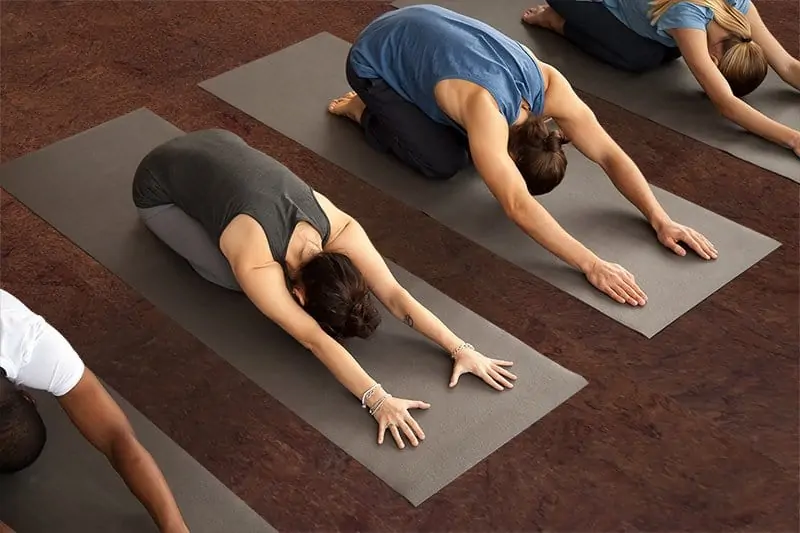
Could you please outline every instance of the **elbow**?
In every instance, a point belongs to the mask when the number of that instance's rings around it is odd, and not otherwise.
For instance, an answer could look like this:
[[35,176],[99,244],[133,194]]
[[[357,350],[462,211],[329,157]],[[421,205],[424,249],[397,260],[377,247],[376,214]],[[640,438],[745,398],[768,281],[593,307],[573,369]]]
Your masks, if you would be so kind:
[[503,208],[506,215],[512,220],[516,222],[522,219],[528,210],[530,195],[521,193],[513,196],[503,202]]
[[711,97],[712,101],[719,113],[724,117],[735,122],[741,101],[732,94],[721,97]]
[[121,429],[115,432],[100,449],[113,465],[118,466],[129,463],[136,460],[139,454],[136,451],[141,447],[134,433],[132,428],[127,429]]

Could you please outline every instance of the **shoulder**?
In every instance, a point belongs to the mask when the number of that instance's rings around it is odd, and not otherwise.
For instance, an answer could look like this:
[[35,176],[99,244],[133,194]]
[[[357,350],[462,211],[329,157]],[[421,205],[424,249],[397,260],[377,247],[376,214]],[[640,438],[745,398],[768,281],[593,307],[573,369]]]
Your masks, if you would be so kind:
[[675,29],[696,29],[705,30],[707,25],[713,19],[713,14],[710,8],[688,1],[684,1],[676,3],[666,10],[656,23],[657,28],[662,30]]
[[730,5],[735,9],[743,14],[747,14],[751,6],[751,0],[727,0]]

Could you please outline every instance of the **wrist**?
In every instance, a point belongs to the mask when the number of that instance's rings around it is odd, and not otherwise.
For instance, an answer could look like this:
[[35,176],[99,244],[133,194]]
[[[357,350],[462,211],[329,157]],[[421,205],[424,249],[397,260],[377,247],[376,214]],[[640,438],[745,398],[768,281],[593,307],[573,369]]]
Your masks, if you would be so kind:
[[664,211],[660,211],[655,214],[648,217],[648,220],[651,226],[656,232],[660,232],[667,224],[671,223],[671,219]]
[[176,516],[172,517],[164,522],[160,528],[161,533],[189,533],[189,530],[182,517],[178,512]]
[[786,143],[789,149],[794,150],[798,150],[800,147],[800,132],[793,130]]
[[595,266],[600,260],[598,256],[589,250],[587,248],[583,254],[574,262],[574,266],[584,274],[588,274]]

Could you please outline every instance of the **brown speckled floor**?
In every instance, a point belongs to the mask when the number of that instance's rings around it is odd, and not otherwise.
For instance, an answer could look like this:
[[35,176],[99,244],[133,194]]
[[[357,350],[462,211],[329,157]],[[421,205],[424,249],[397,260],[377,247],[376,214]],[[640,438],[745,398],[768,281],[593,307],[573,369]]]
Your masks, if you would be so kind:
[[[281,531],[666,531],[798,531],[798,245],[799,229],[798,185],[591,97],[586,98],[603,123],[656,184],[782,242],[783,246],[650,341],[356,179],[200,90],[196,83],[325,30],[350,41],[369,20],[390,8],[379,1],[293,1],[251,2],[232,0],[212,2],[2,2],[0,65],[2,161],[12,159],[144,105],[185,130],[224,126],[275,156],[362,221],[383,254],[545,354],[590,380],[586,389],[416,509],[380,481],[5,193],[2,197],[2,285],[46,317],[67,336],[98,374]],[[798,53],[799,10],[797,0],[757,0],[762,15],[788,49]],[[493,282],[474,284],[478,270]]]

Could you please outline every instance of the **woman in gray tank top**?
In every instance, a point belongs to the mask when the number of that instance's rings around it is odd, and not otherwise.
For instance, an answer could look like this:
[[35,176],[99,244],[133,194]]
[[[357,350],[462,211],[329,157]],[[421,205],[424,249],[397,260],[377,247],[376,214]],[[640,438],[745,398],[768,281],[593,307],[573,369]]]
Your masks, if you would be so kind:
[[353,394],[378,422],[378,443],[382,443],[388,429],[401,449],[405,447],[404,438],[415,447],[425,435],[408,410],[429,408],[426,402],[391,397],[358,363],[339,341],[349,337],[368,338],[379,325],[380,315],[373,302],[372,294],[396,317],[442,347],[454,360],[450,386],[455,386],[463,373],[472,373],[499,391],[511,388],[516,377],[505,368],[513,363],[487,358],[455,334],[399,284],[359,223],[274,159],[246,144],[239,136],[223,130],[203,130],[181,136],[153,149],[140,163],[133,181],[133,200],[145,225],[207,280],[227,288],[243,292],[259,310],[309,350],[333,373],[337,380]]

